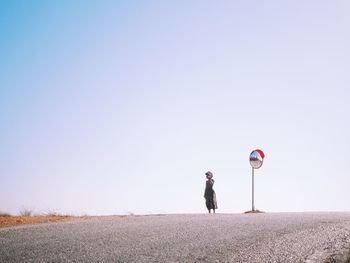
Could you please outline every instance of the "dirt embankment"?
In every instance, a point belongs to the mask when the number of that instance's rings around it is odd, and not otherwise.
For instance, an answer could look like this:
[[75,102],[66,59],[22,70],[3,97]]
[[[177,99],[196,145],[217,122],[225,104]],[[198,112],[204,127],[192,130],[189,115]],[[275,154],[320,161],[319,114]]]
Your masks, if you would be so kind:
[[39,223],[56,222],[66,220],[68,220],[72,218],[71,216],[67,216],[53,215],[54,216],[49,215],[47,216],[0,216],[0,228],[3,227],[13,226],[25,224],[35,224]]

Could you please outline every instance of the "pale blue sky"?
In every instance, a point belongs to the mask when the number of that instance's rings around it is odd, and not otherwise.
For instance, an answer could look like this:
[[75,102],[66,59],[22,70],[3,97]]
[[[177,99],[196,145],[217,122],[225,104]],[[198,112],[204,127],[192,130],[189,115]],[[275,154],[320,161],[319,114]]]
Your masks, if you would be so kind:
[[265,163],[256,173],[256,208],[267,211],[350,211],[350,179],[347,156],[350,145],[349,103],[350,93],[350,5],[347,1],[134,1],[0,1],[0,211],[18,213],[23,207],[40,212],[52,210],[64,213],[90,214],[161,213],[206,213],[204,199],[205,171],[213,171],[220,212],[233,213],[242,212],[251,209],[251,170],[248,160],[250,152],[259,147],[266,153]]

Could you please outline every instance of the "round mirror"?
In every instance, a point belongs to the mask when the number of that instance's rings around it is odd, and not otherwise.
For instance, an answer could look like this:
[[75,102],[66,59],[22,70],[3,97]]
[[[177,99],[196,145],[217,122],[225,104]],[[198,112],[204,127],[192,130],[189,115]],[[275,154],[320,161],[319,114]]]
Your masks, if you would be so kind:
[[261,167],[263,163],[264,157],[264,153],[260,150],[255,150],[251,152],[249,160],[250,160],[250,165],[255,169],[257,169]]

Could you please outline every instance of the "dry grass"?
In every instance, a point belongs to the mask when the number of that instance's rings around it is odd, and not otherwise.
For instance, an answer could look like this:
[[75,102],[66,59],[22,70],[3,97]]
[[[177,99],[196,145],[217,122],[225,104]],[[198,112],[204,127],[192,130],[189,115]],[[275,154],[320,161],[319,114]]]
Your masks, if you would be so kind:
[[74,217],[71,216],[65,215],[49,215],[29,216],[13,216],[6,214],[5,215],[1,214],[0,215],[0,228],[3,227],[13,226],[25,224],[35,224],[40,223],[55,222],[67,220],[68,220]]
[[340,255],[334,254],[336,255],[332,255],[326,258],[323,263],[350,263],[350,251],[347,251],[347,252],[339,254]]
[[350,263],[350,251],[349,254],[345,262],[346,263]]
[[11,215],[7,213],[1,212],[0,210],[0,217],[10,217]]

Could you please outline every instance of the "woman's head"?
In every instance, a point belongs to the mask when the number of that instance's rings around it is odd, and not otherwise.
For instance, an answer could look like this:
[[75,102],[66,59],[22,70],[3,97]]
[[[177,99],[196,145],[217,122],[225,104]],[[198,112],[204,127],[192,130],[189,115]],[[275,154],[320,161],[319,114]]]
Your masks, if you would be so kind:
[[209,171],[205,173],[207,179],[212,179],[213,175],[212,172]]

